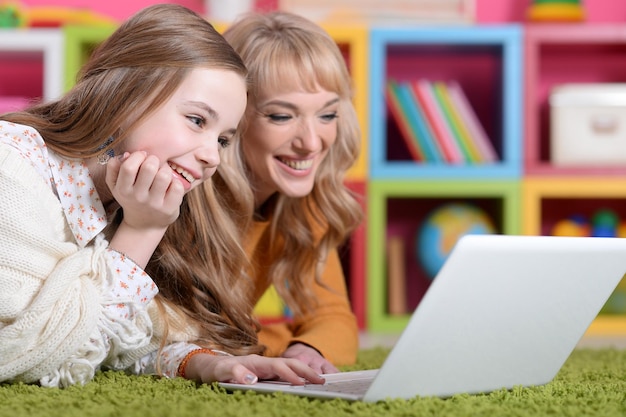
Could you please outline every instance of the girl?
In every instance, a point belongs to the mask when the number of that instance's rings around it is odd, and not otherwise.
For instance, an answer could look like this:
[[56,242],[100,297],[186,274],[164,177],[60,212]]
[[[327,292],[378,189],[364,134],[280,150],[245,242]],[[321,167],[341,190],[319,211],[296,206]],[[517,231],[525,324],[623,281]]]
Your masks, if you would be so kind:
[[[126,22],[94,52],[74,87],[61,99],[0,117],[0,295],[0,381],[37,382],[45,386],[63,386],[90,381],[97,369],[127,369],[134,372],[157,372],[169,376],[183,375],[204,382],[217,381],[253,382],[258,378],[281,378],[295,383],[323,381],[310,369],[296,361],[279,361],[254,355],[233,357],[212,350],[210,329],[196,325],[199,317],[191,315],[180,300],[156,295],[160,284],[178,276],[169,266],[143,271],[169,227],[179,223],[193,229],[188,193],[208,183],[220,162],[220,150],[231,142],[246,105],[247,72],[239,56],[204,19],[182,6],[162,4],[143,9]],[[243,250],[231,237],[234,229],[209,191],[200,200],[212,210],[210,221],[188,236],[217,256],[198,260],[211,278],[237,285]],[[205,291],[204,280],[167,284],[191,293]],[[226,308],[225,321],[244,322],[242,314],[228,314],[236,305]],[[238,335],[242,344],[251,345],[244,325]],[[204,297],[184,303],[201,303]],[[164,241],[161,253],[169,248]],[[183,249],[187,242],[177,242]]]

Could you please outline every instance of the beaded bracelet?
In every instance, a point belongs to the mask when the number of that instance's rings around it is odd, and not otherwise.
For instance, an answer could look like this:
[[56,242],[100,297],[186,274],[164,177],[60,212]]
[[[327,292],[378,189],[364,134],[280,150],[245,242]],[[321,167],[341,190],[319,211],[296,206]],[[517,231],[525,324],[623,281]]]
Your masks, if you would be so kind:
[[177,373],[179,377],[186,378],[185,373],[187,364],[191,358],[197,354],[203,353],[215,356],[217,356],[217,354],[214,350],[206,348],[200,348],[191,351],[186,355],[180,363],[177,369]]

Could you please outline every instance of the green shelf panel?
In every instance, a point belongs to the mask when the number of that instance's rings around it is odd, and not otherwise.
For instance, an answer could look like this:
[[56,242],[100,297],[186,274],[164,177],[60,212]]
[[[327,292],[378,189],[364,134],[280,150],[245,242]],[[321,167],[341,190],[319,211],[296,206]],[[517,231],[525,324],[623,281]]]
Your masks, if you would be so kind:
[[[401,218],[388,219],[388,207],[392,202],[396,205],[403,203],[403,199],[416,208],[413,223],[420,221],[433,206],[449,202],[481,202],[495,211],[497,233],[510,234],[521,234],[521,189],[519,181],[511,180],[433,180],[429,181],[419,180],[371,180],[368,185],[367,266],[368,331],[385,333],[383,332],[397,333],[402,331],[408,322],[410,312],[404,315],[391,315],[386,312],[387,292],[385,267],[386,263],[386,249],[388,222],[394,221],[401,222]],[[413,296],[413,304],[420,302]],[[409,303],[411,311],[415,307]]]

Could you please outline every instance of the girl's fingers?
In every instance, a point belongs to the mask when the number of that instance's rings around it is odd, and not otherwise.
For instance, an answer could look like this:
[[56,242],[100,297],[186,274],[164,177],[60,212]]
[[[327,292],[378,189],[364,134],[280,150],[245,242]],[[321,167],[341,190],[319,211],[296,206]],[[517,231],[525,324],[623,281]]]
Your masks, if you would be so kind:
[[[136,193],[138,191],[142,195],[148,195],[160,169],[160,163],[157,157],[153,156],[148,156],[140,165],[134,181],[131,185]],[[128,176],[132,178],[132,173]]]
[[232,371],[233,373],[232,381],[239,384],[244,384],[248,385],[256,383],[258,381],[258,377],[250,370],[244,366],[239,364],[234,367]]
[[139,170],[146,159],[147,155],[144,151],[141,151],[130,154],[125,154],[120,158],[113,158],[107,163],[106,170],[106,182],[110,189],[115,188],[125,190],[129,190],[135,185]]
[[242,384],[251,384],[256,382],[260,379],[267,380],[281,380],[296,385],[302,385],[307,381],[313,383],[320,384],[324,384],[324,379],[318,375],[315,371],[305,364],[295,359],[275,358],[271,358],[253,355],[225,358],[216,363],[214,378],[219,381],[231,381]]
[[277,378],[295,385],[302,385],[307,381],[313,383],[320,384],[324,383],[324,379],[320,377],[318,373],[306,364],[298,360],[294,359],[270,358],[261,358],[271,360],[271,370],[269,370],[270,376],[272,378]]

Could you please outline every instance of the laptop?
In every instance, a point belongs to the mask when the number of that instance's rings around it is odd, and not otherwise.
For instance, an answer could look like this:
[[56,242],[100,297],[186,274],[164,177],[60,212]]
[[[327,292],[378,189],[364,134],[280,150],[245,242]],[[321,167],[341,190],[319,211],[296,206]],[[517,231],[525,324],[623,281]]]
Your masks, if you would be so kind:
[[[551,382],[626,272],[626,239],[615,238],[493,235],[464,235],[457,243],[414,312],[405,329],[379,369],[323,375],[327,383],[296,386],[282,382],[264,381],[251,385],[221,383],[228,390],[255,390],[261,392],[279,392],[321,398],[340,398],[348,400],[371,402],[388,399],[428,396],[447,397],[462,393],[475,394],[522,386],[538,386]],[[342,391],[341,385],[358,385],[362,391]]]

